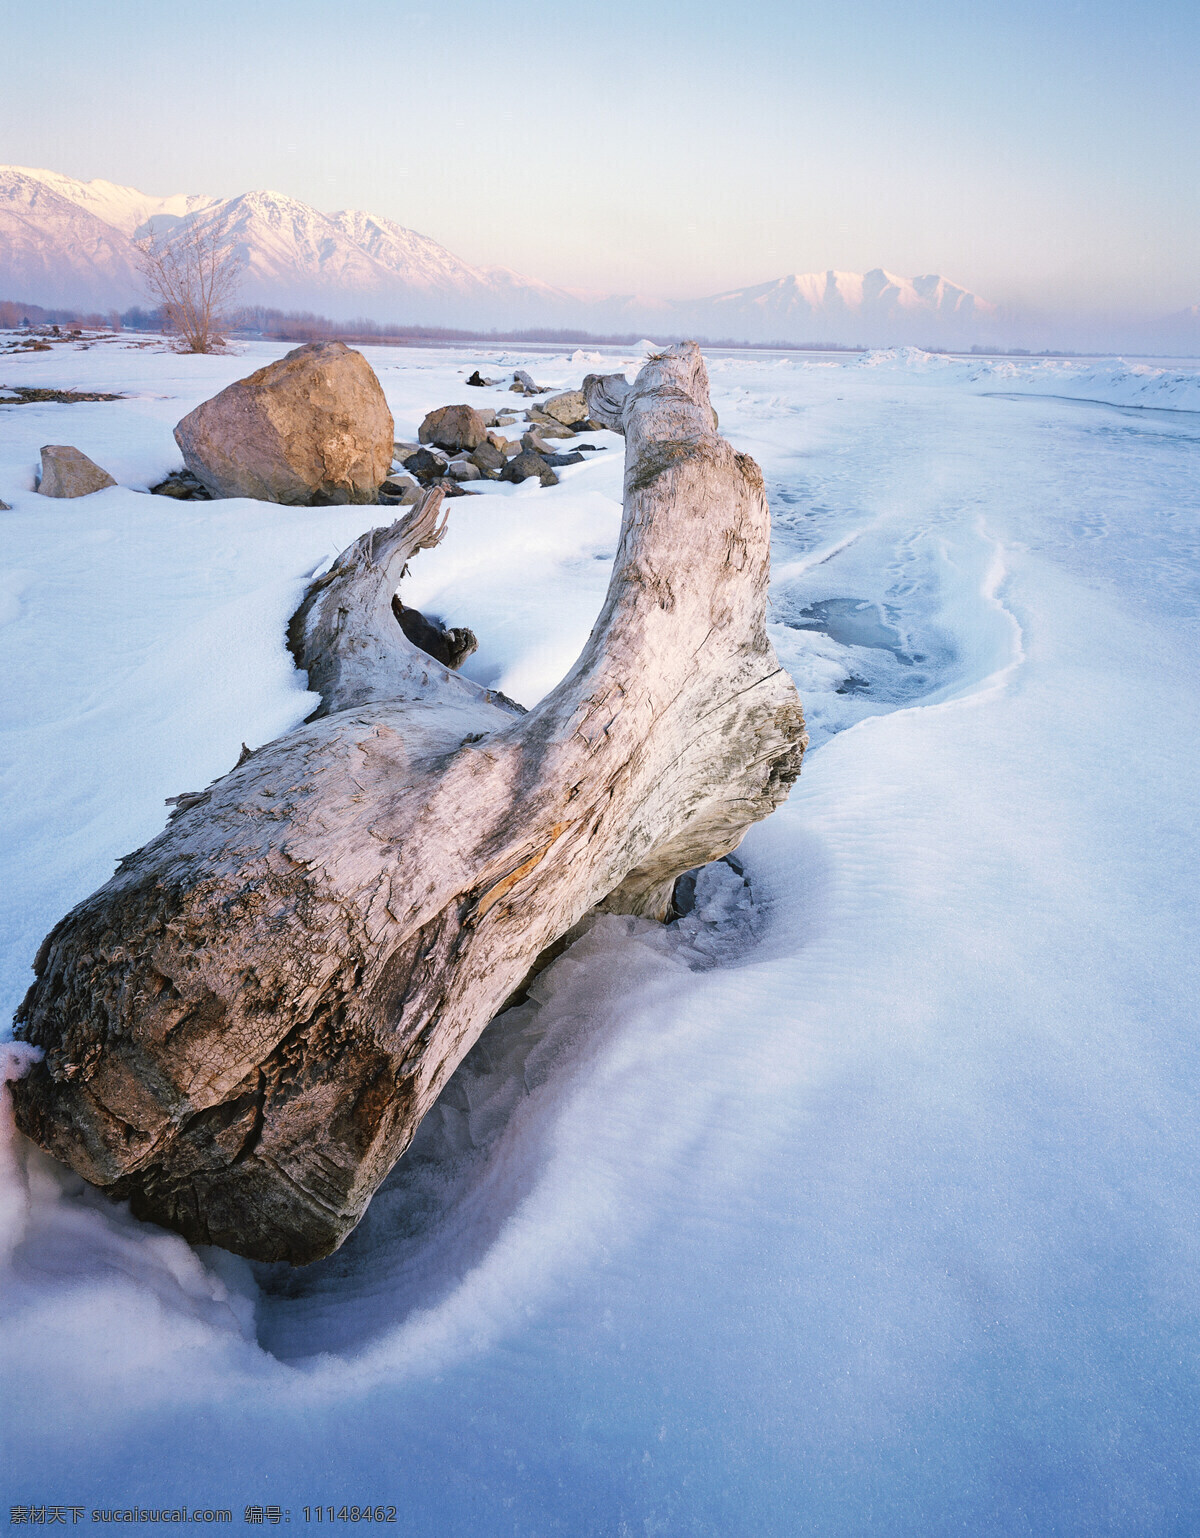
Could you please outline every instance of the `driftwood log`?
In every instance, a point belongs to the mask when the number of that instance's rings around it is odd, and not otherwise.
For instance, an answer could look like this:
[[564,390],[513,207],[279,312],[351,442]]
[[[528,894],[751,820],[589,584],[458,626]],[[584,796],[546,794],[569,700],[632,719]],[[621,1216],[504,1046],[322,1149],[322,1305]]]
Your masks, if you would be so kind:
[[61,922],[42,944],[17,1034],[45,1049],[43,1059],[13,1088],[21,1130],[144,1217],[251,1257],[305,1263],[333,1251],[352,1229],[462,1056],[545,950],[593,907],[663,917],[677,875],[727,852],[787,795],[806,743],[799,700],[764,634],[770,520],[758,467],[714,433],[703,358],[690,343],[648,361],[620,407],[627,440],[624,521],[609,592],[586,647],[567,677],[530,713],[462,677],[410,644],[396,620],[392,603],[407,560],[441,537],[441,493],[432,492],[398,524],[362,537],[308,593],[290,628],[291,645],[323,703],[310,721],[255,752],[202,793],[181,797],[169,825]]

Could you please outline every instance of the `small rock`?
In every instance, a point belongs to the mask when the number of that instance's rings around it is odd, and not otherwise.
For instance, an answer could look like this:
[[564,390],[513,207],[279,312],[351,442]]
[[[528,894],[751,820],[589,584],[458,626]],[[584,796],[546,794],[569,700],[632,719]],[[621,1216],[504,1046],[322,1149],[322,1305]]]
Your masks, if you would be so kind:
[[576,451],[568,453],[548,453],[541,456],[546,464],[556,467],[560,467],[584,462],[584,456]]
[[164,480],[151,488],[151,494],[164,496],[178,500],[211,500],[211,495],[200,480],[186,469],[172,471]]
[[521,451],[506,466],[501,476],[503,480],[519,483],[530,477],[537,477],[543,486],[553,486],[559,483],[557,475],[544,458],[534,452]]
[[574,390],[555,395],[540,404],[541,411],[565,426],[570,426],[587,419],[589,415],[585,396],[582,390]]
[[419,433],[420,443],[431,443],[452,452],[473,450],[486,437],[487,425],[481,414],[467,404],[446,406],[430,412],[423,421]]
[[572,428],[564,426],[555,419],[535,408],[526,413],[527,418],[531,424],[535,425],[542,436],[548,438],[569,438],[575,435]]
[[6,502],[2,499],[0,499],[0,510],[11,510],[11,505]]
[[42,495],[55,498],[76,498],[116,485],[115,479],[75,447],[48,445],[41,448],[41,474],[38,489]]
[[517,415],[510,413],[499,413],[496,418],[496,426],[503,426],[510,425],[517,421]]
[[504,468],[505,456],[501,449],[496,446],[493,435],[489,433],[488,438],[478,446],[471,456],[471,461],[483,474],[497,474]]
[[379,503],[383,505],[396,506],[411,506],[418,502],[423,494],[423,489],[417,480],[411,475],[390,475],[381,485],[379,491]]
[[515,393],[531,395],[538,395],[546,393],[546,387],[542,387],[536,384],[525,370],[515,370],[510,390]]
[[423,448],[411,453],[403,461],[405,470],[426,485],[444,476],[446,467],[445,457]]
[[415,477],[406,473],[392,474],[382,483],[380,490],[390,495],[399,495],[404,491],[410,489],[419,490],[419,483]]
[[479,467],[468,459],[456,459],[451,462],[449,468],[449,474],[456,481],[461,482],[481,479],[482,473]]
[[521,450],[541,455],[545,455],[553,452],[549,445],[534,431],[529,431],[522,435],[521,441]]
[[407,456],[420,450],[422,445],[416,442],[396,441],[393,444],[393,459],[402,463]]
[[379,505],[388,506],[411,506],[419,502],[424,493],[422,488],[414,485],[402,488],[398,494],[388,492],[381,486],[378,499]]

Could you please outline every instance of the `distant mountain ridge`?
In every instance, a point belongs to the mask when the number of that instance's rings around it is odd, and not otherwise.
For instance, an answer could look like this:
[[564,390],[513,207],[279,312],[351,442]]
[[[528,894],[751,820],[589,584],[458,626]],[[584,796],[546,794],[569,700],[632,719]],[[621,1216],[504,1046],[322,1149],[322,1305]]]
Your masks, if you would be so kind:
[[863,274],[831,270],[824,273],[793,274],[773,281],[716,295],[694,306],[678,305],[680,317],[706,323],[710,334],[756,340],[803,339],[871,343],[883,339],[897,343],[956,340],[967,342],[980,339],[982,323],[995,321],[997,306],[935,274],[906,279],[879,268]]
[[157,197],[103,180],[83,182],[53,171],[0,166],[0,296],[42,305],[106,310],[146,301],[134,239],[151,229],[166,230],[184,220],[225,219],[246,263],[240,301],[289,310],[312,310],[340,321],[361,317],[387,322],[498,329],[526,326],[570,327],[597,333],[638,328],[748,341],[971,345],[1000,314],[995,305],[935,274],[906,279],[879,268],[863,274],[834,271],[790,276],[698,300],[668,301],[636,296],[592,296],[530,279],[503,267],[473,267],[427,236],[364,210],[342,210],[326,214],[281,193],[255,190],[227,200],[197,193]]

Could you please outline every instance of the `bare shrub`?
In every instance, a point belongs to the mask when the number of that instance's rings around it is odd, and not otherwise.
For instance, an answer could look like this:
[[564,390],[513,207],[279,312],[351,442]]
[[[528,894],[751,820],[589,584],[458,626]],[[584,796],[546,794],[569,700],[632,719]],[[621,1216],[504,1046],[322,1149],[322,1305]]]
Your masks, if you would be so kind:
[[222,327],[225,309],[236,295],[244,265],[226,220],[216,217],[205,220],[194,218],[166,232],[153,231],[138,243],[143,277],[150,292],[160,304],[168,330],[177,335],[181,352],[209,353],[223,346]]

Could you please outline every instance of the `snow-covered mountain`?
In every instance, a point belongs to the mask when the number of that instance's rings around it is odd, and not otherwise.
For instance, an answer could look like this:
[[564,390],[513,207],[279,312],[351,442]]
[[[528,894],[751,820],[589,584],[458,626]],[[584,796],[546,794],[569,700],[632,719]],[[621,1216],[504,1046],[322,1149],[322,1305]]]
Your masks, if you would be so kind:
[[831,270],[823,273],[794,274],[756,286],[722,293],[707,299],[674,307],[680,320],[710,336],[749,340],[830,341],[841,343],[938,343],[981,340],[980,326],[996,317],[998,307],[935,274],[906,279],[879,268],[863,274]]
[[207,195],[152,196],[104,181],[84,182],[50,171],[0,166],[0,295],[33,303],[107,309],[145,299],[133,240],[148,231],[168,229],[183,220],[225,219],[246,263],[240,301],[289,309],[309,309],[340,319],[364,316],[383,321],[478,326],[577,322],[578,303],[572,295],[504,269],[473,267],[427,237],[373,214],[348,209],[328,215],[284,194],[257,190],[224,201]]
[[104,310],[133,303],[143,294],[134,247],[126,234],[54,184],[67,179],[11,167],[0,168],[0,296],[48,306],[72,306]]
[[245,262],[240,301],[292,310],[311,310],[343,321],[362,316],[385,322],[488,328],[540,325],[578,328],[598,333],[635,330],[757,341],[970,344],[995,328],[996,306],[935,274],[909,279],[886,272],[799,274],[694,301],[592,296],[534,281],[503,267],[474,267],[424,235],[366,211],[344,210],[326,214],[280,192],[254,191],[226,200],[199,194],[158,197],[102,180],[83,182],[52,171],[0,166],[0,297],[45,305],[107,310],[146,299],[133,240],[150,229],[167,230],[185,220],[225,220]]
[[3,166],[0,170],[1,180],[9,171],[39,181],[50,190],[131,238],[153,220],[175,220],[216,204],[220,201],[213,196],[180,194],[163,197],[148,195],[136,189],[99,179],[83,182],[56,172]]

